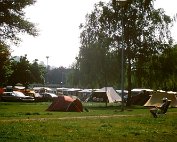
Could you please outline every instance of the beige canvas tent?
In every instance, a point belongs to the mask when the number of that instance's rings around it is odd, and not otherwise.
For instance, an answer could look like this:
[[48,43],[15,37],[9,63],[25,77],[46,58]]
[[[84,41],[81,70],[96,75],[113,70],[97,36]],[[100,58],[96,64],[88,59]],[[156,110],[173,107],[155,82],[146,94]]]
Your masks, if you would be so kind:
[[70,111],[79,112],[83,112],[83,107],[81,102],[79,101],[81,100],[75,99],[74,99],[69,96],[60,95],[60,97],[59,95],[57,99],[55,99],[55,100],[48,108],[47,110],[50,111],[63,111],[65,112]]
[[156,106],[160,106],[162,103],[162,99],[165,98],[163,97],[168,98],[168,100],[172,100],[171,101],[170,107],[177,107],[177,99],[175,95],[175,94],[163,92],[155,92],[153,93],[152,94],[152,95],[149,99],[149,100],[143,105],[147,107]]
[[108,103],[119,102],[123,101],[122,100],[120,95],[115,91],[113,87],[106,87],[102,88],[93,92],[91,95],[89,100],[88,101],[103,102],[109,101],[108,102]]

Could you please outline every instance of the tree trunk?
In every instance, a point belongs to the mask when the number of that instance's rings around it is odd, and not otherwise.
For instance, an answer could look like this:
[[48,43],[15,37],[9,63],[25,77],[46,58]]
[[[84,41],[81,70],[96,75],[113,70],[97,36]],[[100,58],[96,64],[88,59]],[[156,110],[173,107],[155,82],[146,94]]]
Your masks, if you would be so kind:
[[128,86],[128,97],[127,101],[126,106],[131,106],[131,66],[130,57],[128,60],[128,67],[127,72]]

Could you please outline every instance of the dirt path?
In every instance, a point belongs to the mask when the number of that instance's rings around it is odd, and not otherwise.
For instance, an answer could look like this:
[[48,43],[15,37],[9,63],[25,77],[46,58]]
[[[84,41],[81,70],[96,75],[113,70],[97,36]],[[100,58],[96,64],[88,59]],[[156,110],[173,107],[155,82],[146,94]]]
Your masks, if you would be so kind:
[[[64,117],[54,118],[50,117],[44,118],[26,118],[22,119],[24,118],[20,119],[8,119],[0,120],[0,122],[18,122],[33,121],[41,121],[56,120],[66,120],[81,119],[94,119],[98,118],[96,119],[109,118],[124,117],[131,117],[136,116],[138,117],[148,115],[146,114],[138,114],[134,115],[136,114],[128,115],[124,115],[118,114],[120,115],[108,115],[92,116],[84,116],[68,117]],[[177,112],[168,112],[170,113],[177,114]]]
[[[134,115],[106,115],[102,116],[83,116],[71,117],[67,117],[53,118],[32,118],[18,119],[0,120],[0,122],[17,122],[32,121],[41,121],[56,120],[68,120],[72,119],[70,120],[75,119],[93,119],[100,118],[98,119],[104,118],[108,118],[123,117],[127,117],[136,116]],[[139,115],[135,115],[138,116],[143,116],[143,114],[137,114]]]

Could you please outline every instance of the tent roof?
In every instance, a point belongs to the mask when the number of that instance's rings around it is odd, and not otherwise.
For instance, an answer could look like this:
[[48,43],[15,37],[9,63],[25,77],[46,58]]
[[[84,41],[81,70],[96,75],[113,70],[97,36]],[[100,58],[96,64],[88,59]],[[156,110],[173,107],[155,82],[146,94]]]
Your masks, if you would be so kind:
[[14,86],[15,90],[16,89],[22,90],[26,88],[23,86]]

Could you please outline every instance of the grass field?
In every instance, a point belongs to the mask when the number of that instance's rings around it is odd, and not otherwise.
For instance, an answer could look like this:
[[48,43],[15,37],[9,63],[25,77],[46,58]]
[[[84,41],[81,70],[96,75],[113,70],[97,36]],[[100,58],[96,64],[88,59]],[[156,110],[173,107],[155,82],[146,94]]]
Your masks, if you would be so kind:
[[38,103],[19,103],[0,102],[0,142],[31,142],[39,142],[43,141],[47,142],[51,142],[55,141],[60,142],[69,142],[73,141],[80,142],[143,142],[173,142],[177,141],[177,108],[169,108],[167,115],[157,118],[153,118],[150,114],[148,108],[134,106],[130,108],[126,108],[124,112],[120,112],[120,106],[116,105],[111,105],[107,107],[103,104],[84,104],[89,110],[89,112],[84,112],[80,113],[76,112],[50,112],[46,110],[50,104],[50,102]]

